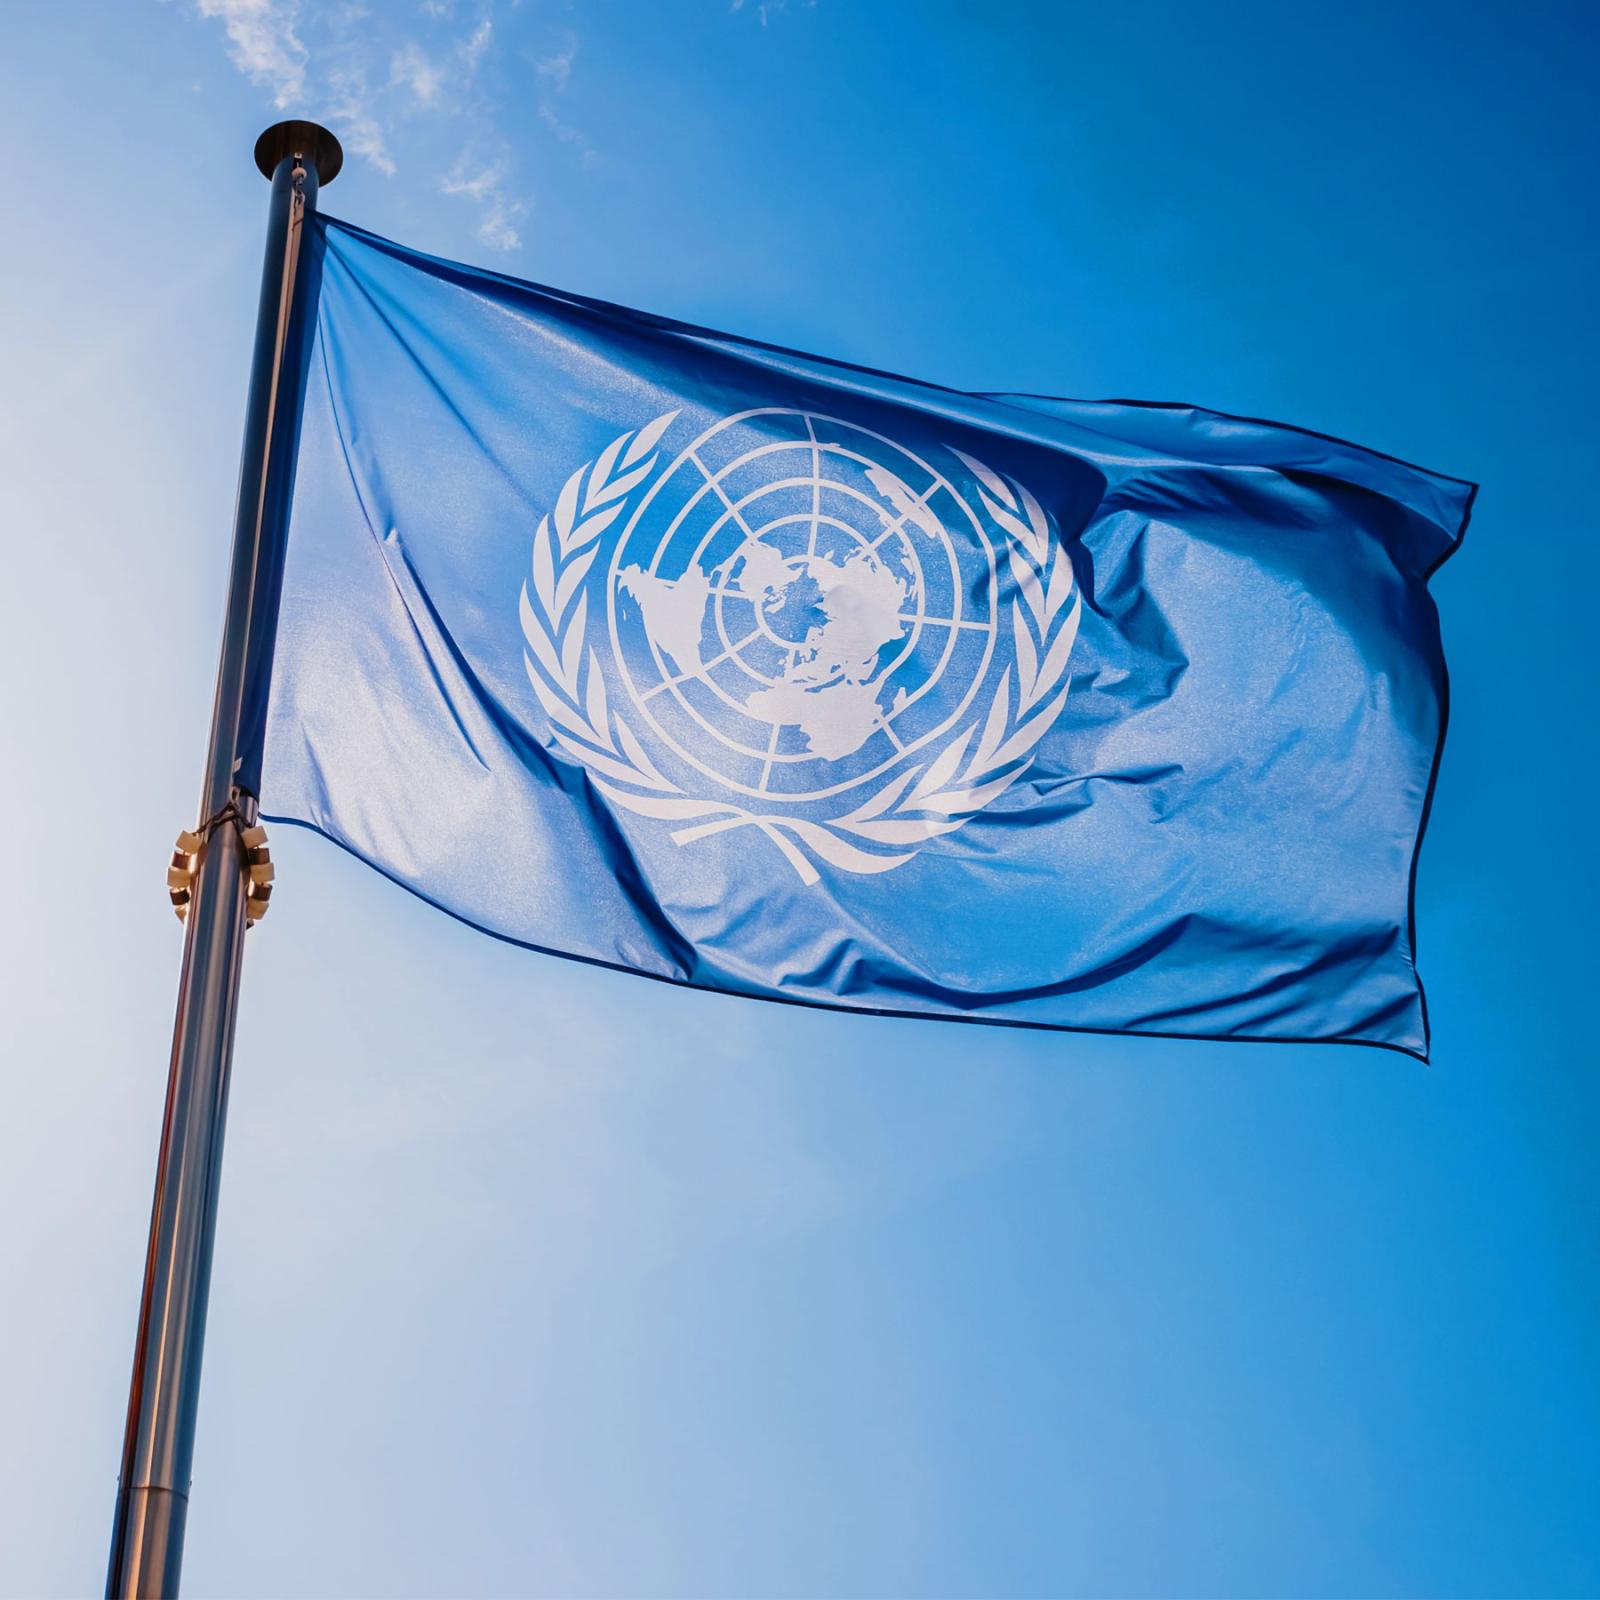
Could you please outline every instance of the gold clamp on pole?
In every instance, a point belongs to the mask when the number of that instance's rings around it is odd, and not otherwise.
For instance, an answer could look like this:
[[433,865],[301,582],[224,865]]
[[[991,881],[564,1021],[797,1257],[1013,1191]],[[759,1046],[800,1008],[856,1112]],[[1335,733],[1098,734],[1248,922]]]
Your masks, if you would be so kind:
[[271,860],[266,829],[258,823],[247,823],[235,800],[195,831],[185,830],[178,835],[167,872],[167,883],[170,900],[180,922],[185,922],[206,842],[223,823],[232,823],[244,852],[248,875],[245,909],[247,927],[253,926],[265,916],[271,896],[276,871]]

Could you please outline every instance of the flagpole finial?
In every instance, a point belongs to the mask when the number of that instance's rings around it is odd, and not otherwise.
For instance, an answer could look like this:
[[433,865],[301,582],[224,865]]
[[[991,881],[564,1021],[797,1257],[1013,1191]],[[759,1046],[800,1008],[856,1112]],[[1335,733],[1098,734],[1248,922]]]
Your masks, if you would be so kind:
[[287,156],[309,157],[314,163],[319,187],[331,183],[342,167],[343,151],[339,141],[332,132],[314,122],[290,120],[275,124],[264,131],[257,140],[254,151],[255,163],[264,176],[271,180],[279,163]]

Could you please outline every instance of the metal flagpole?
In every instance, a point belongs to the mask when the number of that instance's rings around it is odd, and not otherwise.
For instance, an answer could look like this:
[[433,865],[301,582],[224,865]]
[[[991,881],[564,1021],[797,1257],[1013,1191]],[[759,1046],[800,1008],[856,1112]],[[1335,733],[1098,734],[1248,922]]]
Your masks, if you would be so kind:
[[299,402],[290,336],[303,222],[314,211],[319,184],[333,180],[343,159],[334,135],[310,122],[285,122],[266,130],[255,147],[255,162],[273,185],[243,445],[226,613],[197,831],[181,836],[168,881],[174,903],[186,918],[186,933],[106,1590],[108,1600],[157,1600],[177,1593],[190,1481],[235,1016],[245,927],[263,911],[272,874],[256,819],[256,797],[235,785],[250,670],[274,632],[278,561],[284,530],[282,497],[269,495],[273,436],[290,425]]

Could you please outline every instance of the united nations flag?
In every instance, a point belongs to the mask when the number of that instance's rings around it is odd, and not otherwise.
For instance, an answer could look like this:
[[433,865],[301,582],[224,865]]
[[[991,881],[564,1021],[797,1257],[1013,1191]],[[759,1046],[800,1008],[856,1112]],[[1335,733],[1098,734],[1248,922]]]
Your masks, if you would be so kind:
[[272,816],[315,828],[467,922],[535,948],[697,986],[853,1009],[1093,1030],[1375,1043],[1426,1056],[1426,1022],[1413,960],[1412,879],[1442,734],[1444,668],[1427,577],[1460,541],[1472,487],[1320,435],[1196,410],[963,394],[720,335],[417,255],[344,224],[320,218],[311,241],[318,281],[275,651],[255,664],[261,717],[242,774]]

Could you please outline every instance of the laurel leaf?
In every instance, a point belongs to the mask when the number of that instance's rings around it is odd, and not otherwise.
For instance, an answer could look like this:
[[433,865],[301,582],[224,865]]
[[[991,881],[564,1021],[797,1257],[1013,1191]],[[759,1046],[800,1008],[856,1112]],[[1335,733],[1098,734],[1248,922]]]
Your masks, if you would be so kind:
[[595,493],[592,503],[597,506],[602,506],[611,501],[630,493],[649,472],[654,464],[654,457],[650,457],[637,467],[630,470],[625,470],[623,474]]
[[595,497],[598,489],[609,483],[615,468],[617,456],[631,435],[624,433],[607,445],[595,462],[589,480],[589,492],[585,499],[585,511],[592,510],[597,502]]
[[685,797],[643,796],[617,791],[607,784],[602,783],[597,785],[608,797],[638,814],[662,820],[687,820],[733,809],[723,804]]
[[680,414],[677,408],[659,417],[639,430],[624,459],[624,466],[633,466],[653,448],[671,422]]
[[1049,521],[1042,507],[1026,485],[1019,482],[1017,486],[1032,537],[1028,542],[1030,550],[1042,568],[1048,556],[1050,529]]
[[[820,876],[801,851],[777,830],[764,825],[761,830],[781,852],[794,868],[805,886],[810,888],[820,881]],[[910,857],[901,857],[894,864]]]
[[1031,539],[1028,529],[1016,515],[997,503],[992,497],[980,490],[980,497],[992,517],[1010,536],[1027,548],[1031,545]]
[[1040,633],[1042,639],[1046,624],[1044,608],[1044,592],[1031,564],[1013,545],[1008,545],[1007,552],[1011,573]]
[[577,712],[565,704],[555,690],[541,678],[531,657],[525,653],[524,661],[529,680],[542,706],[552,723],[558,725],[579,738],[592,739],[592,733]]
[[784,829],[793,833],[826,861],[845,870],[860,873],[880,873],[891,869],[911,859],[911,854],[885,857],[871,854],[856,847],[819,824],[789,818],[756,819],[759,825]]
[[965,453],[952,447],[953,453],[970,469],[990,495],[1002,501],[1009,506],[1015,506],[1015,498],[1002,478],[988,467]]
[[581,656],[587,617],[587,596],[580,596],[576,605],[561,648],[560,662],[562,670],[560,682],[562,688],[575,699],[578,666]]
[[1012,611],[1013,634],[1016,652],[1019,713],[1031,702],[1038,676],[1038,657],[1031,633],[1024,622],[1018,607],[1013,602]]
[[914,805],[918,797],[939,790],[954,776],[974,730],[969,728],[960,739],[949,745],[929,767],[917,785],[907,805]]
[[604,680],[595,652],[591,650],[589,654],[587,687],[585,710],[589,726],[594,732],[599,743],[614,749],[610,732],[609,710]]
[[620,716],[615,719],[615,725],[624,755],[643,776],[637,776],[635,781],[644,785],[670,790],[675,787],[660,774],[625,721]]
[[725,813],[714,821],[702,823],[690,828],[675,830],[671,836],[673,842],[681,846],[719,833],[746,826],[757,826],[764,832],[770,831],[759,819],[740,809],[724,805],[716,805],[714,810]]
[[937,835],[954,830],[961,823],[928,819],[910,820],[872,820],[853,822],[848,819],[840,819],[834,825],[876,843],[893,846],[919,843]]
[[733,815],[693,827],[674,831],[670,836],[680,847],[721,832],[744,826],[756,826],[780,851],[794,868],[804,884],[809,887],[819,881],[819,876],[802,852],[780,832],[773,819],[756,818],[743,811]]
[[563,556],[569,552],[569,545],[577,514],[578,496],[584,469],[580,468],[567,479],[560,492],[554,512],[554,521]]
[[558,629],[575,592],[587,574],[594,561],[599,547],[595,547],[572,557],[556,585],[552,602],[548,608],[553,622]]
[[557,740],[587,767],[610,777],[615,781],[642,787],[655,787],[638,772],[615,757],[588,748],[567,735],[560,726],[555,726],[553,731]]
[[1081,597],[1078,598],[1050,648],[1031,692],[1026,698],[1026,702],[1019,710],[1023,715],[1032,703],[1050,693],[1065,670],[1075,639],[1081,615]]
[[1031,761],[1005,775],[969,789],[948,792],[930,797],[925,803],[925,808],[950,814],[975,812],[984,808],[1026,771]]
[[599,537],[623,510],[626,502],[620,501],[589,515],[575,529],[568,546],[569,552],[575,552]]
[[986,720],[969,772],[987,771],[990,767],[992,754],[1001,742],[1009,712],[1010,667],[1003,671],[993,704]]
[[840,820],[841,824],[856,821],[864,821],[879,816],[890,808],[915,775],[917,769],[912,768],[885,786],[854,811]]
[[1065,549],[1058,549],[1053,560],[1045,600],[1045,615],[1047,623],[1054,620],[1064,605],[1072,588],[1073,582],[1072,564]]
[[551,682],[559,687],[563,683],[561,668],[545,626],[537,617],[528,598],[527,585],[521,589],[519,606],[523,631],[527,643],[538,663]]
[[1031,763],[1031,760],[1003,776],[990,781],[975,788],[969,792],[970,810],[982,810],[1021,777]]
[[1033,749],[1051,727],[1063,707],[1071,684],[1063,688],[1053,701],[1014,731],[1012,736],[996,754],[994,765],[997,769],[1019,759]]
[[532,555],[532,572],[535,593],[554,622],[555,616],[552,601],[555,585],[555,577],[548,522],[547,518],[541,518],[535,537]]

